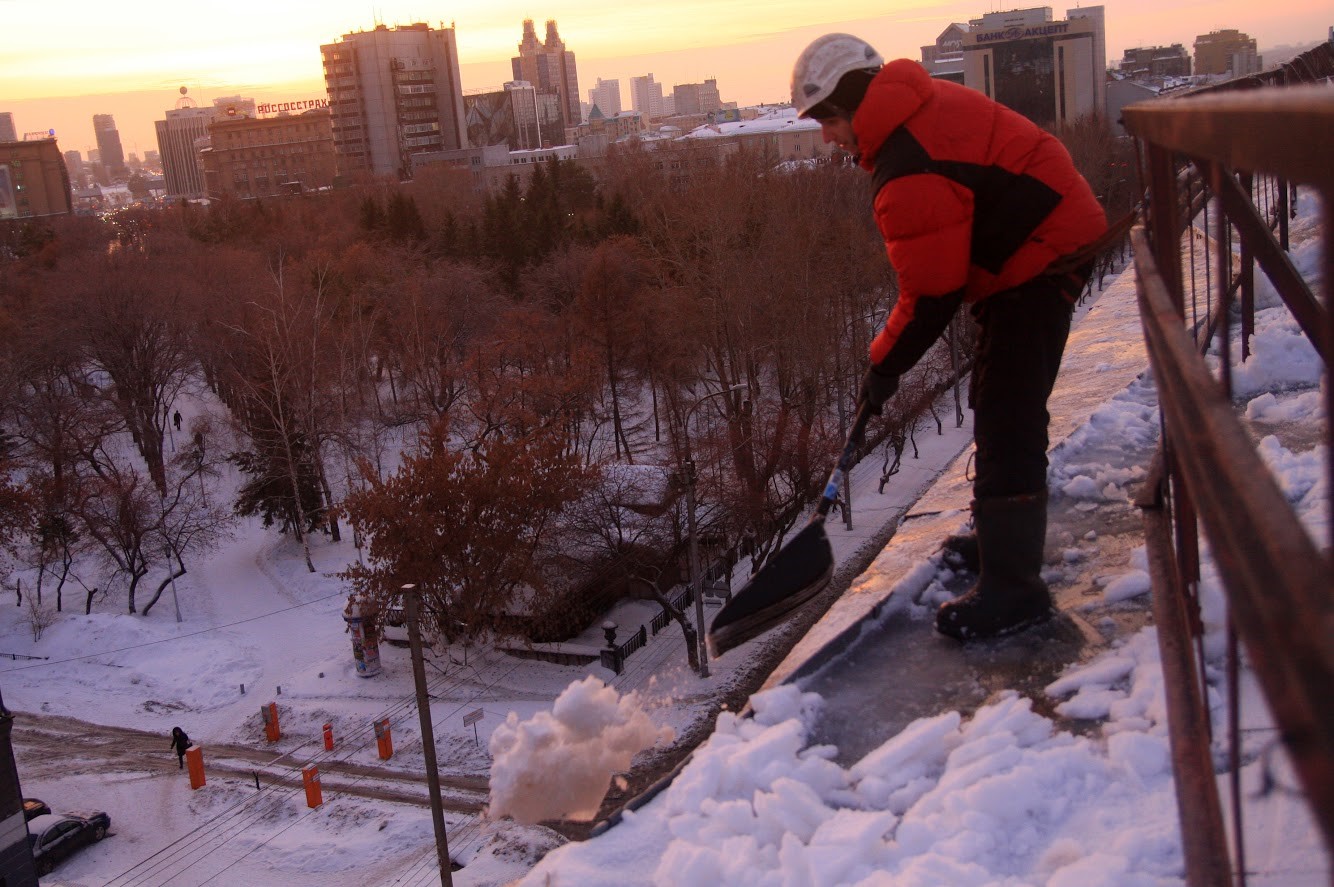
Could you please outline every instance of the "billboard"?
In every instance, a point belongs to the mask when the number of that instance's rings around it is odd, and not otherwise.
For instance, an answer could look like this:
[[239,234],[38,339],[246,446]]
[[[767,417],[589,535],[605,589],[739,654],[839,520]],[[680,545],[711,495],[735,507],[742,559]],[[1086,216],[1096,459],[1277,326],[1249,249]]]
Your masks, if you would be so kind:
[[475,147],[480,147],[503,144],[510,145],[516,140],[515,126],[508,92],[502,90],[464,96],[465,115],[469,144]]
[[8,164],[0,164],[0,219],[11,219],[17,217],[17,210],[10,170]]

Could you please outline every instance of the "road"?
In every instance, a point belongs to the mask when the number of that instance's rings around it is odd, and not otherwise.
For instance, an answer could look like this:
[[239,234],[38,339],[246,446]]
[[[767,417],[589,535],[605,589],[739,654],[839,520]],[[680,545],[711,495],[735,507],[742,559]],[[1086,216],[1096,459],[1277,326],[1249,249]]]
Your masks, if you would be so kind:
[[[112,772],[152,776],[171,775],[170,761],[175,755],[167,748],[168,738],[161,733],[94,724],[67,717],[16,711],[12,738],[15,756],[26,779],[34,781],[83,773],[102,774]],[[423,774],[339,760],[339,751],[325,752],[315,760],[325,795],[333,793],[423,806],[430,806]],[[204,748],[206,778],[222,774],[252,780],[257,773],[261,786],[301,787],[301,767],[311,762],[293,760],[286,754],[275,757],[273,751],[260,747],[212,744]],[[479,776],[441,775],[444,809],[473,816],[480,812],[488,797],[487,779]]]

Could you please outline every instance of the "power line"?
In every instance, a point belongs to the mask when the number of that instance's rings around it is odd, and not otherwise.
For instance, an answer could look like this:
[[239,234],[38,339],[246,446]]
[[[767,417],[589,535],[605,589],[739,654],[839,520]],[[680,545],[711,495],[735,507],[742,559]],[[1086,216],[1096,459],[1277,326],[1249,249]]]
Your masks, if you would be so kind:
[[[280,784],[271,783],[258,793],[230,807],[112,879],[107,885],[131,877],[136,870],[146,866],[151,866],[124,883],[128,885],[139,884],[175,865],[186,863],[167,874],[170,880],[197,865],[300,791],[300,785],[279,796]],[[373,720],[370,725],[350,734],[341,751],[343,762],[370,746],[353,744],[358,737],[369,736],[378,721],[402,715],[415,704],[415,698],[409,697],[392,705]],[[481,688],[466,701],[457,705],[450,714],[457,713],[516,671],[520,663],[516,662],[513,666]],[[274,839],[308,814],[303,815],[266,839],[202,882],[207,883]],[[461,670],[454,674],[445,673],[427,689],[438,691],[444,686],[461,686],[466,674]],[[206,839],[213,840],[213,845],[191,860],[184,860],[183,855],[204,849],[202,841]],[[334,759],[334,754],[318,755],[307,764],[316,766]],[[349,788],[375,777],[370,774],[352,777]],[[275,801],[262,810],[258,809],[260,801],[265,799]],[[294,773],[304,768],[299,765],[283,765]],[[310,740],[287,752],[286,756],[315,740]],[[217,841],[219,827],[227,832]],[[483,648],[482,652],[495,652],[493,648]],[[476,673],[475,667],[468,667]]]

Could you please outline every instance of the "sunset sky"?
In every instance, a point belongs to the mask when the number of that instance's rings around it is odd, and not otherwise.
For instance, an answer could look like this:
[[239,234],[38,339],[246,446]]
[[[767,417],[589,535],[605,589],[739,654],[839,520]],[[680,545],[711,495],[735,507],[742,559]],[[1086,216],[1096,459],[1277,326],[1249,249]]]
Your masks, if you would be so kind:
[[[324,96],[319,46],[352,31],[423,21],[457,28],[464,91],[494,90],[512,77],[509,59],[516,54],[524,18],[533,18],[541,38],[546,19],[555,19],[568,49],[575,51],[582,101],[598,78],[622,80],[622,103],[629,108],[629,77],[651,72],[669,94],[673,85],[716,77],[723,100],[745,104],[786,101],[791,62],[806,43],[823,32],[841,30],[862,35],[888,57],[920,58],[920,46],[931,42],[947,24],[1013,6],[967,0],[845,0],[837,4],[795,0],[546,0],[484,0],[452,5],[439,0],[377,3],[348,0],[227,0],[205,3],[188,0],[0,0],[0,111],[12,111],[19,133],[55,128],[62,150],[95,147],[91,121],[93,113],[113,113],[127,153],[156,149],[153,121],[173,106],[183,85],[201,105],[221,96],[246,95],[265,102]],[[1132,46],[1182,43],[1189,49],[1197,33],[1235,27],[1257,38],[1260,48],[1324,39],[1334,19],[1329,0],[1281,0],[1273,5],[1247,0],[1107,0],[1108,63]],[[1052,5],[1055,17],[1064,18],[1067,5]]]

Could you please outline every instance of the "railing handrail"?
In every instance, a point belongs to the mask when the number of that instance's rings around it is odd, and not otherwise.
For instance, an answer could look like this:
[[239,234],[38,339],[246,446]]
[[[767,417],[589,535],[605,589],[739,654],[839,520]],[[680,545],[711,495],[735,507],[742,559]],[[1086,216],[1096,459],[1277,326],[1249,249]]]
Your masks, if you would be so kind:
[[[1334,674],[1333,554],[1319,550],[1258,453],[1230,401],[1228,356],[1221,363],[1222,380],[1214,378],[1185,326],[1181,244],[1180,161],[1192,163],[1219,208],[1219,302],[1210,306],[1222,320],[1223,354],[1229,354],[1227,317],[1237,288],[1229,286],[1233,229],[1240,245],[1241,267],[1237,279],[1244,308],[1252,294],[1250,277],[1256,259],[1327,366],[1334,347],[1334,262],[1329,249],[1334,223],[1334,168],[1327,149],[1334,141],[1334,91],[1325,86],[1266,86],[1257,78],[1244,89],[1224,89],[1132,105],[1123,110],[1127,130],[1145,143],[1149,190],[1146,197],[1148,228],[1134,232],[1137,281],[1145,339],[1159,392],[1168,487],[1163,487],[1175,521],[1146,516],[1146,532],[1176,533],[1176,563],[1163,564],[1161,540],[1151,540],[1158,554],[1154,579],[1155,613],[1162,594],[1167,608],[1188,607],[1200,574],[1197,526],[1203,526],[1229,606],[1230,622],[1246,651],[1328,850],[1334,847],[1334,707],[1326,702]],[[1196,736],[1208,713],[1182,711],[1187,694],[1168,699],[1188,878],[1193,885],[1229,882],[1205,856],[1225,838],[1215,798],[1192,796],[1190,785],[1214,784],[1209,758],[1188,752],[1178,757],[1178,746],[1208,744],[1208,736]],[[1256,211],[1255,193],[1247,190],[1252,174],[1277,177],[1285,200],[1288,181],[1316,186],[1324,200],[1324,304],[1313,296]],[[1160,647],[1189,651],[1190,618],[1160,623]],[[1201,198],[1184,207],[1186,222],[1210,202]],[[1328,472],[1334,489],[1334,453],[1327,423]],[[1326,385],[1326,424],[1334,415],[1334,391]],[[1250,316],[1243,310],[1243,340]]]
[[1294,182],[1318,185],[1329,184],[1334,174],[1330,161],[1329,146],[1334,143],[1334,90],[1322,85],[1296,85],[1185,96],[1140,102],[1126,106],[1122,111],[1127,131],[1155,145],[1188,155],[1213,160],[1235,170],[1270,172]]

